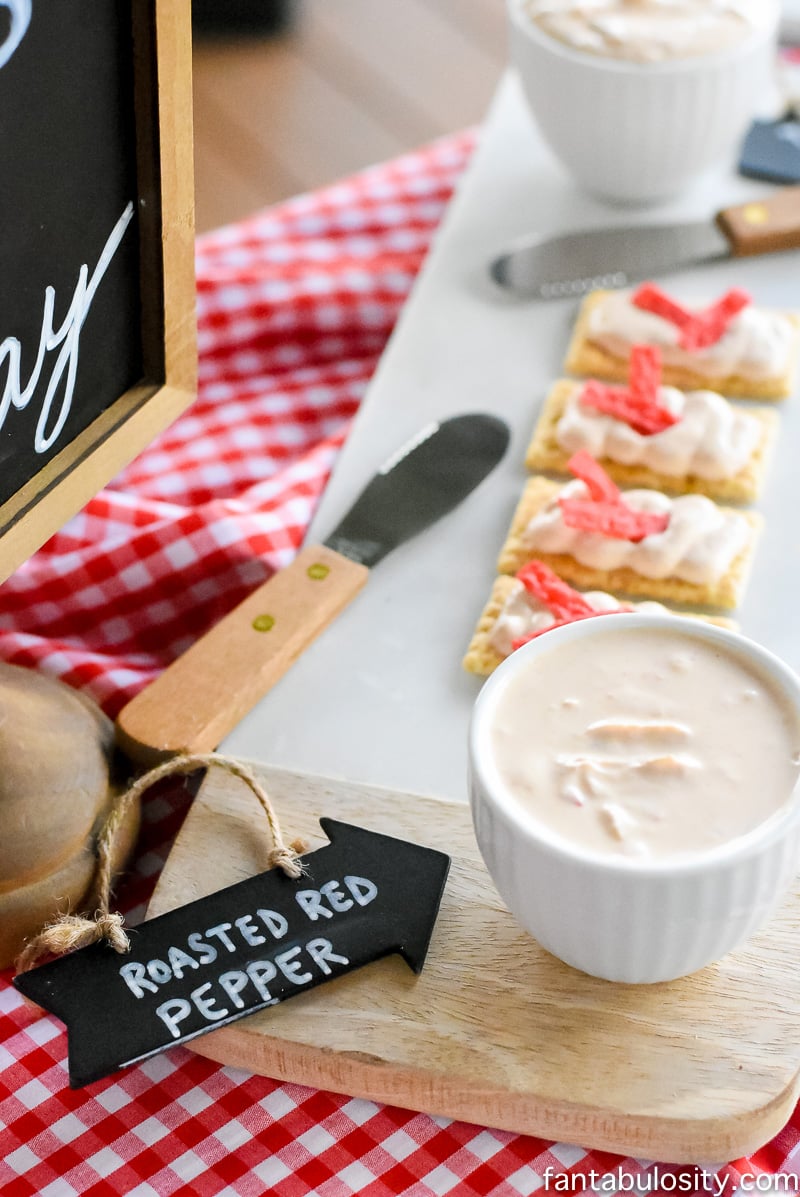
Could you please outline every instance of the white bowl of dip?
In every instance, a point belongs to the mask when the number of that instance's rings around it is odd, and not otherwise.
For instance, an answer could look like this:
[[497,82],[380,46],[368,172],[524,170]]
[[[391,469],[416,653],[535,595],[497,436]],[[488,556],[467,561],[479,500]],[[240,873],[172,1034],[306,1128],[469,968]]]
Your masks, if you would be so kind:
[[[724,160],[732,160],[745,131],[764,100],[774,68],[779,6],[776,0],[741,0],[738,7],[747,13],[739,35],[715,38],[713,27],[704,26],[697,36],[671,48],[652,42],[660,57],[647,60],[648,44],[640,29],[644,5],[631,5],[624,0],[594,5],[566,1],[557,7],[568,10],[620,9],[623,20],[638,21],[631,36],[634,54],[618,58],[606,47],[585,48],[552,35],[529,14],[529,0],[507,0],[511,60],[517,69],[527,101],[546,142],[570,174],[589,191],[616,202],[653,202],[679,194],[690,182]],[[653,5],[657,20],[671,19],[665,5]],[[717,9],[698,3],[698,10]]]
[[[668,615],[622,613],[583,620],[547,632],[516,651],[490,677],[476,701],[469,736],[469,792],[476,837],[489,873],[512,915],[549,953],[592,976],[625,983],[654,983],[687,975],[717,960],[746,940],[765,922],[795,876],[800,862],[800,790],[796,750],[800,747],[800,679],[771,653],[740,635],[712,625]],[[569,786],[582,779],[575,743],[610,772],[597,796],[592,789],[577,803]],[[630,759],[617,725],[625,718],[633,724],[636,768],[651,772],[639,793],[615,755]],[[692,780],[663,791],[659,788],[658,771],[672,752]],[[625,800],[634,803],[632,842],[625,844],[600,808],[612,804],[617,822],[628,830]],[[655,674],[639,672],[643,648],[653,654]],[[626,778],[627,795],[617,803],[617,777]],[[613,843],[597,836],[597,826],[614,829]],[[620,664],[609,687],[609,656]],[[675,719],[675,705],[687,718]]]

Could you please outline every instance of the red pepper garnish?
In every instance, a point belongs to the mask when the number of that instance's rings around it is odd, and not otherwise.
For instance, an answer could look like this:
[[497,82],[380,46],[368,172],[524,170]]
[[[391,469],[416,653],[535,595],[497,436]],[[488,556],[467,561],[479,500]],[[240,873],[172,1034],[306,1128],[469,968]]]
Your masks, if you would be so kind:
[[629,387],[611,386],[592,379],[584,385],[580,397],[581,404],[593,407],[602,412],[626,423],[641,435],[652,435],[662,431],[679,421],[680,417],[658,403],[658,393],[661,377],[661,354],[657,346],[637,345],[632,347],[629,368]]
[[538,560],[531,560],[514,575],[529,592],[546,606],[554,617],[553,623],[516,639],[511,643],[514,650],[552,628],[595,616],[633,610],[630,605],[621,604],[619,608],[608,611],[597,611],[583,595],[565,582],[548,566]]
[[582,594],[565,582],[548,566],[537,560],[531,560],[516,573],[516,578],[522,583],[526,590],[548,607],[551,613],[559,619],[577,618],[592,614],[594,610]]
[[634,510],[626,504],[620,491],[593,457],[582,449],[569,460],[568,467],[586,485],[590,495],[589,499],[558,498],[565,524],[570,527],[636,543],[647,537],[665,531],[669,524],[669,514]]
[[622,502],[616,503],[597,502],[573,499],[561,499],[560,503],[565,524],[578,530],[598,533],[605,536],[637,543],[649,536],[665,531],[669,524],[669,513],[644,512],[632,509]]
[[615,502],[619,501],[621,497],[620,490],[592,455],[586,450],[579,450],[567,461],[567,467],[574,476],[582,481],[588,489],[591,499],[596,501]]
[[632,296],[632,303],[636,306],[659,316],[674,324],[679,330],[679,345],[688,351],[692,352],[708,347],[721,339],[731,322],[751,301],[750,294],[739,288],[734,288],[725,293],[719,300],[700,312],[692,312],[673,300],[654,284],[645,282]]
[[658,346],[646,345],[633,345],[631,351],[629,362],[629,381],[630,391],[635,400],[642,406],[657,404],[662,372],[661,352]]

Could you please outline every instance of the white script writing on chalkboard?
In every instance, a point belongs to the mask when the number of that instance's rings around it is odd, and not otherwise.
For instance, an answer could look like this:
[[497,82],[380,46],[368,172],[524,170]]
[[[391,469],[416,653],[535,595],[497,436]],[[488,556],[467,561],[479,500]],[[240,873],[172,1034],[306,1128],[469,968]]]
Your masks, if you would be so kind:
[[[328,978],[332,973],[334,965],[347,966],[350,962],[347,957],[336,953],[330,940],[318,937],[301,945],[296,945],[268,959],[252,961],[242,970],[234,970],[223,973],[215,979],[223,992],[222,997],[214,992],[212,982],[206,982],[191,991],[189,1000],[182,997],[169,998],[158,1006],[155,1012],[176,1040],[181,1037],[180,1025],[192,1012],[192,1004],[205,1019],[214,1022],[230,1020],[232,1011],[226,1005],[217,1005],[218,1001],[228,1001],[235,1011],[244,1009],[247,1004],[239,995],[250,986],[255,989],[257,1008],[279,1004],[280,999],[273,996],[269,984],[281,975],[297,987],[307,986],[315,979],[307,964],[311,962]],[[308,961],[301,955],[305,951]]]
[[[45,368],[47,355],[60,348],[54,361],[35,430],[34,447],[37,454],[45,453],[53,446],[63,429],[71,408],[78,367],[81,332],[96,293],[134,215],[134,206],[131,201],[126,207],[104,246],[90,278],[87,264],[81,265],[73,297],[65,317],[58,330],[54,326],[55,288],[48,286],[45,292],[42,329],[35,363],[26,386],[22,386],[22,348],[19,339],[10,335],[0,342],[0,367],[7,362],[7,377],[0,404],[0,430],[5,423],[11,409],[22,410],[31,402]],[[63,379],[63,387],[59,405],[56,396]]]
[[[316,938],[290,946],[278,952],[269,952],[269,940],[280,941],[289,932],[289,920],[276,910],[259,908],[253,913],[239,916],[187,936],[187,950],[174,945],[168,948],[165,959],[126,962],[118,970],[128,989],[138,1000],[174,981],[181,981],[184,975],[236,952],[239,939],[250,947],[268,946],[264,957],[244,963],[238,968],[226,971],[192,989],[188,997],[171,997],[157,1005],[155,1013],[176,1040],[182,1036],[180,1025],[195,1009],[209,1022],[229,1020],[248,1005],[258,1008],[281,1001],[270,991],[270,983],[282,977],[297,987],[308,986],[317,979],[315,972],[329,978],[337,967],[342,968],[350,964],[349,957],[337,951],[329,938]],[[368,878],[346,874],[342,880],[330,880],[314,890],[297,891],[294,896],[297,906],[311,922],[367,906],[378,897],[378,887]],[[247,1003],[240,995],[247,990]]]
[[6,64],[18,47],[28,28],[31,17],[31,0],[0,0],[0,7],[8,8],[10,17],[10,26],[5,39],[0,48],[0,68]]

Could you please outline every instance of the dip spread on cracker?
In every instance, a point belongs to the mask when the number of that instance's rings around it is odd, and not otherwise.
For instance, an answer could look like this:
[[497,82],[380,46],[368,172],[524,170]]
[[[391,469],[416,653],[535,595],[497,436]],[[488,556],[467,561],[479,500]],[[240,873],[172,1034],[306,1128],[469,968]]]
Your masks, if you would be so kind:
[[654,288],[649,284],[635,290],[594,293],[595,299],[588,307],[584,329],[586,341],[627,364],[631,347],[636,344],[657,345],[661,351],[666,381],[670,380],[670,369],[684,368],[710,381],[735,378],[753,383],[783,377],[790,371],[797,348],[797,324],[791,313],[761,308],[749,303],[730,313],[729,318],[717,322],[713,338],[687,339],[687,325],[675,318],[677,308],[697,317],[714,311],[719,300],[699,300],[654,304],[639,302],[643,296],[651,300]]
[[[617,493],[617,498],[598,497],[593,493],[591,478],[581,476],[563,486],[530,520],[522,535],[523,544],[533,552],[568,554],[583,564],[603,571],[627,567],[649,578],[675,577],[701,586],[723,576],[747,543],[749,532],[746,520],[738,512],[720,507],[705,496],[693,494],[671,498],[658,491],[637,489]],[[572,469],[590,456],[582,452],[569,461]],[[621,509],[622,523],[613,518],[616,509]],[[593,509],[600,513],[596,522],[591,519]]]

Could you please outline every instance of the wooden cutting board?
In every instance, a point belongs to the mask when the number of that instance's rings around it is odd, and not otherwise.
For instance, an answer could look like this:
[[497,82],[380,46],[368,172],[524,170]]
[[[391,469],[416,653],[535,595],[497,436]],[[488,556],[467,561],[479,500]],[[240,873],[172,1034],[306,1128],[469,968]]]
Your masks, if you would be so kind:
[[[192,1050],[219,1062],[280,1079],[499,1128],[665,1162],[727,1161],[750,1153],[773,1137],[789,1119],[800,1091],[800,1030],[796,992],[800,939],[800,883],[769,925],[741,951],[687,979],[650,986],[623,986],[590,978],[557,961],[520,929],[502,905],[478,854],[468,808],[458,803],[303,775],[252,763],[274,801],[287,839],[302,834],[314,850],[325,842],[317,821],[323,814],[451,853],[453,864],[425,968],[418,978],[397,958],[388,958],[191,1042]],[[264,870],[269,841],[263,813],[245,785],[218,769],[210,770],[171,853],[147,913],[150,918]]]

